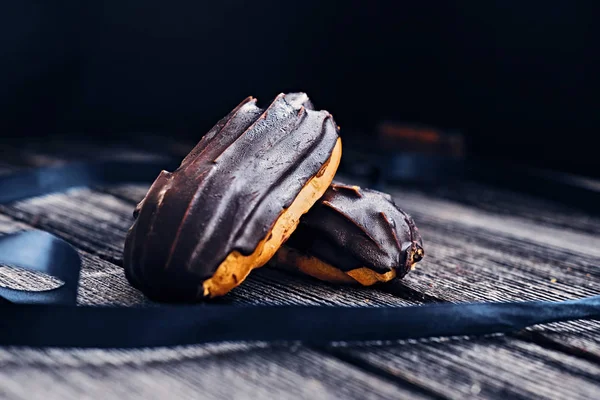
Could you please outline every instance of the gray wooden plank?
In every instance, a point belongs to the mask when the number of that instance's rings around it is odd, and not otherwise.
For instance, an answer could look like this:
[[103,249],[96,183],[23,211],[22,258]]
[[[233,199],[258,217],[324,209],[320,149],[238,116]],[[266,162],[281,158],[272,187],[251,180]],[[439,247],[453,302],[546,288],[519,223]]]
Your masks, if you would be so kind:
[[493,240],[486,238],[484,234],[477,236],[478,231],[468,235],[458,233],[456,229],[448,228],[438,229],[426,224],[421,224],[421,230],[428,244],[426,258],[402,283],[407,286],[426,294],[449,301],[480,300],[513,300],[538,299],[557,300],[592,295],[600,292],[600,282],[594,258],[578,258],[567,253],[546,248],[536,248],[523,242],[505,244],[502,237],[498,236]]
[[222,342],[224,343],[155,348],[139,349],[76,349],[48,348],[44,349],[21,347],[0,347],[0,370],[15,368],[33,367],[58,368],[68,368],[101,367],[108,366],[124,368],[128,366],[134,366],[139,367],[147,364],[191,360],[199,360],[217,355],[224,356],[233,353],[258,348],[266,348],[270,346],[266,343],[260,342]]
[[579,257],[584,256],[600,257],[599,239],[597,235],[582,233],[566,227],[560,228],[546,226],[531,223],[516,216],[499,215],[491,212],[480,210],[453,202],[421,194],[407,189],[401,190],[395,189],[392,193],[397,201],[416,218],[418,216],[420,220],[437,224],[450,223],[457,229],[463,227],[469,232],[487,231],[496,236],[516,239],[531,244],[536,244],[553,249],[557,248]]
[[[300,347],[286,347],[246,348],[235,351],[210,352],[190,358],[181,358],[179,354],[149,363],[105,364],[100,367],[87,364],[74,367],[35,365],[24,367],[14,366],[0,369],[0,397],[13,400],[37,398],[60,399],[100,398],[181,399],[197,398],[216,399],[253,399],[266,398],[289,399],[391,399],[408,398],[423,399],[431,397],[378,378],[334,358]],[[97,360],[106,357],[105,353],[93,355]],[[127,357],[135,357],[134,353]]]
[[463,181],[452,181],[433,185],[414,188],[416,192],[432,197],[443,199],[499,215],[514,217],[537,224],[559,228],[567,228],[593,234],[600,234],[600,218],[579,210],[548,199],[495,187],[477,182]]
[[550,350],[536,344],[517,340],[507,337],[493,337],[479,340],[464,340],[409,342],[399,345],[381,347],[344,349],[345,354],[365,362],[375,365],[393,375],[427,388],[433,392],[454,399],[461,399],[470,397],[524,399],[586,399],[597,398],[600,373],[600,368],[598,364]]
[[[406,210],[410,212],[418,222],[426,244],[426,257],[401,285],[435,298],[447,301],[491,301],[536,299],[559,300],[594,295],[600,293],[600,259],[597,254],[600,247],[600,238],[595,235],[583,235],[567,228],[557,229],[553,227],[516,223],[513,218],[499,217],[495,215],[405,190],[395,195]],[[571,346],[575,349],[600,357],[600,323],[593,321],[579,321],[549,325],[540,329],[543,337],[552,338],[558,344]],[[552,237],[551,244],[546,244],[548,237]],[[482,227],[482,220],[489,224]]]
[[105,259],[118,264],[121,262],[124,239],[127,231],[132,222],[132,206],[112,196],[95,192],[89,189],[73,189],[67,192],[48,195],[0,206],[0,212],[17,220],[25,222],[37,228],[53,232],[81,249],[95,254]]

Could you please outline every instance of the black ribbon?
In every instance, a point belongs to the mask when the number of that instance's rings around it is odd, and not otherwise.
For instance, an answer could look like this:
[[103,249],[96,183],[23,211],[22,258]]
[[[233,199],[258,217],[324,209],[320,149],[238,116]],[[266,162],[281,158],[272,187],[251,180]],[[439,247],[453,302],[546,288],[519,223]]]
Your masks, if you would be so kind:
[[[600,296],[557,302],[539,301],[494,303],[441,304],[401,307],[373,307],[369,308],[297,306],[235,306],[210,304],[145,307],[110,307],[76,306],[76,296],[81,262],[77,252],[70,244],[46,232],[33,230],[0,236],[0,263],[47,274],[65,282],[61,287],[49,291],[33,292],[0,287],[0,298],[7,302],[0,305],[0,345],[16,345],[42,347],[65,347],[124,348],[183,345],[209,342],[238,340],[279,341],[296,340],[319,344],[334,341],[358,341],[393,340],[441,336],[474,335],[514,332],[530,325],[578,319],[600,319]],[[77,163],[56,167],[37,168],[23,173],[0,177],[0,204],[75,187],[130,182],[151,182],[161,169],[172,169],[173,164],[165,161],[133,162],[103,161],[94,163]]]

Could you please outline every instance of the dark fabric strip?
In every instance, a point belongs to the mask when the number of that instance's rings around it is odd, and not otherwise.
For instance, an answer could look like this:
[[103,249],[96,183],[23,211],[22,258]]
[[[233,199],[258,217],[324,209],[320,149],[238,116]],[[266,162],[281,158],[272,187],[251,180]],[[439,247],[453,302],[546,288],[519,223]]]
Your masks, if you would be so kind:
[[140,308],[79,307],[42,305],[0,306],[0,344],[5,345],[66,347],[123,348],[184,345],[220,341],[301,341],[312,343],[324,343],[332,341],[355,341],[394,340],[440,336],[477,335],[515,331],[530,325],[575,319],[600,317],[600,296],[577,300],[561,302],[548,302],[441,304],[420,306],[363,308],[282,306],[225,306],[221,305],[167,306]]

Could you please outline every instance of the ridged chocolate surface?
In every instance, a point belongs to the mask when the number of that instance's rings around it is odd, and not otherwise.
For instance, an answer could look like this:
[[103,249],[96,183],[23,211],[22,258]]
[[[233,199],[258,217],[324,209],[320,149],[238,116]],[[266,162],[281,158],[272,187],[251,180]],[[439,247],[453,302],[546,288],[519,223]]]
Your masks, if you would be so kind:
[[251,254],[259,243],[268,233],[282,211],[290,205],[307,182],[316,175],[329,158],[338,138],[337,126],[329,113],[306,108],[303,104],[310,104],[304,94],[281,94],[264,110],[257,107],[255,98],[247,98],[208,132],[173,173],[162,172],[136,210],[137,218],[127,237],[125,247],[125,268],[130,282],[150,296],[168,299],[186,299],[195,294],[202,282],[213,275],[217,268],[232,251],[236,250],[245,255]]
[[[387,194],[376,191],[334,182],[320,200],[301,219],[300,224],[285,245],[317,258],[343,271],[366,267],[378,273],[385,273],[395,269],[398,277],[403,277],[411,267],[412,256],[420,248],[422,253],[422,239],[412,218],[396,206],[391,197]],[[421,255],[414,258],[416,262],[420,259]]]

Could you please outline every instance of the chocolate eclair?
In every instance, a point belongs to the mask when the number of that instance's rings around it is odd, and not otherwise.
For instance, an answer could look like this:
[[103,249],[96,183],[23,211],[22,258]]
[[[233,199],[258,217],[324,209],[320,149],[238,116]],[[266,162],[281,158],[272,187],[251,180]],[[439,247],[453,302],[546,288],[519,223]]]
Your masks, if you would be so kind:
[[124,256],[126,275],[131,284],[153,299],[165,301],[189,301],[224,295],[242,282],[253,269],[264,265],[295,230],[300,218],[326,191],[338,167],[341,155],[341,141],[338,136],[338,129],[331,115],[325,111],[315,111],[305,94],[280,94],[265,110],[256,106],[256,99],[249,97],[216,124],[184,159],[175,172],[162,171],[134,212],[135,221],[126,238]]
[[424,255],[422,239],[412,218],[396,206],[390,195],[376,191],[334,182],[319,201],[301,219],[300,224],[292,236],[276,254],[270,265],[277,267],[295,270],[323,280],[338,283],[359,283],[366,286],[403,277]]

